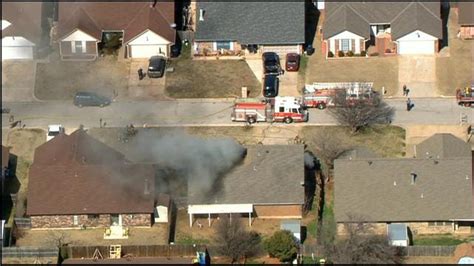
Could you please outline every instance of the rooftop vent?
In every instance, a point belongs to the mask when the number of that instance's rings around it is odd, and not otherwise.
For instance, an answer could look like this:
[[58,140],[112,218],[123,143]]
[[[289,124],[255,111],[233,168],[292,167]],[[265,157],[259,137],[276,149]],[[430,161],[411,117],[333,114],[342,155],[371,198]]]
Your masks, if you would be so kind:
[[204,17],[205,11],[203,9],[199,9],[199,21],[204,21]]
[[413,172],[410,173],[411,177],[411,184],[414,185],[416,181],[417,177],[417,174]]
[[150,193],[148,179],[145,179],[144,189],[144,193],[145,195],[149,195]]
[[368,164],[371,165],[373,164],[373,161],[368,161]]
[[394,181],[393,184],[395,187],[397,185],[396,181]]

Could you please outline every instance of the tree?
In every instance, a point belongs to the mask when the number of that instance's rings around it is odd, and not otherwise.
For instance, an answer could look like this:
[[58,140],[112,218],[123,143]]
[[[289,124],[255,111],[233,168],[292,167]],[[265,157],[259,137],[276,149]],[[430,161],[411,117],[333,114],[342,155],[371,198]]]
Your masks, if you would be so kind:
[[276,232],[269,238],[264,241],[264,247],[271,257],[276,257],[282,262],[288,262],[293,260],[297,256],[298,248],[297,241],[291,232],[287,230],[281,230]]
[[355,133],[362,128],[376,124],[383,124],[390,123],[394,114],[394,108],[391,107],[381,99],[379,95],[374,95],[371,100],[351,101],[350,102],[344,99],[335,99],[341,105],[329,110],[332,115],[339,123],[350,127],[352,133]]
[[344,224],[345,238],[337,241],[327,254],[332,262],[339,264],[388,264],[386,263],[398,264],[402,262],[402,256],[398,247],[389,246],[389,241],[387,236],[374,234],[372,226],[366,223],[360,222],[363,220],[356,220],[352,218],[351,221]]
[[223,255],[230,258],[233,263],[242,258],[246,259],[257,253],[260,249],[261,239],[259,234],[253,231],[247,231],[237,218],[232,223],[227,214],[221,217],[216,229],[216,243],[218,243],[217,251]]

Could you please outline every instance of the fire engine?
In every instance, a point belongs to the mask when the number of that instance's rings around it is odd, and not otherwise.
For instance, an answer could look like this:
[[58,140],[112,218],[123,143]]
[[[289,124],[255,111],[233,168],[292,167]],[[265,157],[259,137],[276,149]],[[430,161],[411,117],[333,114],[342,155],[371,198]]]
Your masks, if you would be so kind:
[[232,121],[245,122],[252,124],[256,122],[284,122],[288,124],[294,122],[307,122],[309,118],[309,115],[307,110],[303,108],[301,101],[295,97],[275,97],[274,100],[269,101],[252,98],[246,99],[240,99],[235,102],[231,117]]
[[315,83],[306,85],[303,92],[303,102],[305,106],[312,108],[324,109],[327,107],[331,107],[340,106],[346,103],[350,104],[359,101],[367,101],[373,99],[374,92],[372,89],[373,82],[340,82],[338,83]]
[[456,97],[458,104],[467,107],[471,107],[474,103],[474,84],[471,84],[471,87],[466,87],[463,89],[457,89],[456,93]]

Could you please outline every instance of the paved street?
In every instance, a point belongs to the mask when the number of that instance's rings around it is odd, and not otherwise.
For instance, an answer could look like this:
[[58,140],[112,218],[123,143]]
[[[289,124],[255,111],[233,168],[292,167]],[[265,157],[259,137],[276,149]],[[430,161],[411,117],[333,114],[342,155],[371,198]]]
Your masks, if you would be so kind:
[[[45,127],[49,124],[59,123],[68,128],[75,128],[82,124],[86,127],[98,127],[100,118],[105,122],[107,127],[120,127],[132,123],[137,126],[145,124],[152,126],[233,125],[244,125],[244,123],[232,123],[230,119],[232,102],[186,101],[152,101],[130,102],[115,102],[106,108],[86,107],[81,109],[75,106],[69,101],[53,101],[51,102],[13,102],[3,103],[4,107],[10,108],[15,120],[20,120],[28,127]],[[474,108],[466,108],[458,106],[454,99],[432,99],[427,98],[414,100],[415,107],[410,112],[406,111],[405,99],[394,99],[386,100],[397,110],[392,123],[398,125],[423,124],[438,124],[451,125],[460,124],[461,116],[466,114],[468,123],[474,123]],[[335,121],[328,112],[315,109],[310,109],[310,121],[305,125],[336,125]],[[2,114],[2,127],[10,127],[9,114]],[[257,125],[264,125],[264,122]]]

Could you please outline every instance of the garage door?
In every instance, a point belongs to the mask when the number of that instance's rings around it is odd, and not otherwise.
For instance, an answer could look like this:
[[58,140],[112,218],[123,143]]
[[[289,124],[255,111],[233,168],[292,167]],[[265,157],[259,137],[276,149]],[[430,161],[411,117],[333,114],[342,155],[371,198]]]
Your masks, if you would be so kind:
[[280,57],[284,56],[288,53],[299,53],[299,45],[287,45],[285,46],[263,46],[262,48],[262,52],[273,52],[277,53]]
[[2,60],[25,59],[33,59],[33,47],[29,46],[24,46],[22,47],[2,47]]
[[167,50],[166,45],[132,45],[131,48],[131,57],[134,58],[148,58],[152,56],[161,54],[162,55],[168,56],[167,54]]
[[399,54],[434,54],[435,52],[435,46],[434,41],[400,41],[399,44]]

